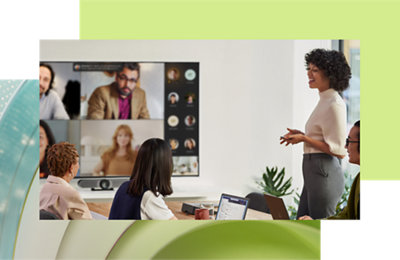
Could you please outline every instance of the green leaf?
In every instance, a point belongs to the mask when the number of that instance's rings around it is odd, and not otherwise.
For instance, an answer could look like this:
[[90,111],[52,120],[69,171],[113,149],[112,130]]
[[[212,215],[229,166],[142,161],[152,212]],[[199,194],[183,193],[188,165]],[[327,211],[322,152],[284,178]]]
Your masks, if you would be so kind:
[[285,168],[283,168],[278,172],[278,168],[277,166],[270,168],[267,166],[265,171],[262,176],[262,181],[257,183],[263,190],[265,192],[275,196],[279,197],[292,194],[294,191],[293,189],[288,192],[291,186],[292,179],[291,177],[284,181],[285,179]]

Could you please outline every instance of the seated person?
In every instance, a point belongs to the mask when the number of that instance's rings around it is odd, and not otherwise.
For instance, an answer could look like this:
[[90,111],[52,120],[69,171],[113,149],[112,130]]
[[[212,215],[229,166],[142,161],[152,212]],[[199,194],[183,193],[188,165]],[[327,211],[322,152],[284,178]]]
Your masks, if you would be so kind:
[[50,65],[41,63],[40,66],[39,82],[40,90],[40,119],[64,119],[68,120],[69,117],[58,94],[53,90],[52,91],[55,74],[51,66]]
[[115,81],[109,85],[102,86],[95,89],[88,101],[88,119],[146,119],[150,118],[147,106],[145,91],[137,86],[140,74],[140,67],[138,63],[124,63],[122,71],[116,72]]
[[126,176],[130,176],[132,172],[135,162],[137,154],[137,151],[133,150],[131,143],[133,139],[133,133],[131,129],[128,125],[119,125],[115,131],[112,139],[113,143],[109,149],[103,153],[101,157],[101,161],[97,164],[94,170],[94,175],[109,175]]
[[49,168],[48,170],[46,155],[47,157],[47,151],[54,143],[55,145],[55,139],[53,134],[50,128],[45,121],[41,120],[40,119],[40,123],[39,144],[39,148],[40,154],[39,152],[40,174],[40,178],[47,178],[50,173]]
[[[360,174],[359,172],[353,182],[348,199],[347,206],[337,215],[326,218],[329,219],[360,219]],[[354,125],[350,131],[348,138],[346,140],[346,147],[349,157],[349,162],[360,165],[360,121],[357,121]],[[311,220],[312,218],[306,215],[299,218],[301,220]]]
[[177,219],[165,203],[162,197],[168,195],[172,194],[171,180],[172,172],[172,154],[169,145],[163,140],[156,138],[152,138],[143,143],[139,150],[138,155],[130,180],[122,184],[115,195],[109,215],[109,219],[127,219],[146,220],[155,219],[160,220]]
[[47,160],[51,175],[49,175],[46,182],[43,186],[40,192],[40,210],[43,209],[54,214],[59,218],[64,220],[73,219],[93,219],[87,205],[83,200],[80,195],[69,183],[77,174],[79,167],[79,155],[73,144],[62,142],[49,147],[47,154]]

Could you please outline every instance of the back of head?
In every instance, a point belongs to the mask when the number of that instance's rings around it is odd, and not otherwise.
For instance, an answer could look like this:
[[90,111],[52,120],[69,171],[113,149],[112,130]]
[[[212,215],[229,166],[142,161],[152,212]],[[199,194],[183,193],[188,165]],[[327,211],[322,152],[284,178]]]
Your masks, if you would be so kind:
[[131,195],[139,196],[147,189],[151,190],[155,195],[162,194],[163,196],[172,194],[171,179],[173,166],[172,161],[172,155],[170,147],[163,139],[153,138],[145,141],[141,146],[138,153],[133,171],[131,176],[131,180],[128,191]]
[[47,153],[47,162],[51,175],[59,177],[63,177],[69,170],[71,166],[77,162],[79,155],[74,145],[67,142],[62,142],[53,145],[49,149]]

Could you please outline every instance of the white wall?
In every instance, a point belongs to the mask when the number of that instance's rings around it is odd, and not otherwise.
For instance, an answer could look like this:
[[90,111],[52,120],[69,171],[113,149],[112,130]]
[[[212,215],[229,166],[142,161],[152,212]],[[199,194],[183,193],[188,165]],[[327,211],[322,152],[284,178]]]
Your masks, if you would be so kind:
[[257,190],[255,179],[259,179],[266,166],[286,167],[287,176],[293,176],[295,185],[299,187],[300,193],[302,182],[301,167],[302,145],[291,147],[284,147],[279,144],[279,137],[286,133],[286,127],[295,127],[303,130],[307,119],[318,99],[318,93],[308,88],[306,73],[304,65],[304,54],[314,48],[321,47],[329,47],[331,41],[325,40],[298,41],[288,40],[135,40],[131,41],[41,41],[41,60],[57,60],[57,54],[62,53],[72,61],[85,59],[92,61],[100,60],[179,61],[200,62],[200,177],[172,178],[175,191],[202,191],[216,197],[222,192],[245,196],[249,192]]

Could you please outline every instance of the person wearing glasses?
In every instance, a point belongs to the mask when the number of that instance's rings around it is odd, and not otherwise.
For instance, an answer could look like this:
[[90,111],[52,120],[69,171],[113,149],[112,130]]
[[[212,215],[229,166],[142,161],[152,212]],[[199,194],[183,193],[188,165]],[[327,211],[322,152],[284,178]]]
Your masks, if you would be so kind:
[[341,159],[343,159],[346,153],[345,147],[346,129],[346,105],[339,93],[348,88],[351,75],[351,71],[349,66],[343,53],[334,50],[314,49],[305,55],[305,63],[309,80],[308,84],[311,89],[317,89],[319,93],[319,102],[310,116],[305,126],[305,133],[299,130],[287,128],[288,133],[281,137],[281,144],[292,145],[300,143],[304,144],[303,148],[304,152],[302,169],[304,182],[303,189],[301,194],[297,217],[301,216],[308,215],[315,219],[325,218],[334,214],[338,203],[344,190],[344,176],[341,167]]
[[150,118],[146,100],[146,95],[144,90],[137,86],[140,75],[140,65],[137,63],[124,63],[121,71],[115,73],[115,81],[109,85],[99,87],[95,89],[88,102],[88,119],[146,119]]
[[[348,199],[347,205],[339,214],[332,216],[326,219],[360,219],[360,173],[358,173],[355,178],[352,185]],[[360,121],[357,121],[349,132],[349,136],[346,140],[346,147],[350,163],[360,165]],[[301,220],[311,220],[312,218],[307,215],[298,218]]]

